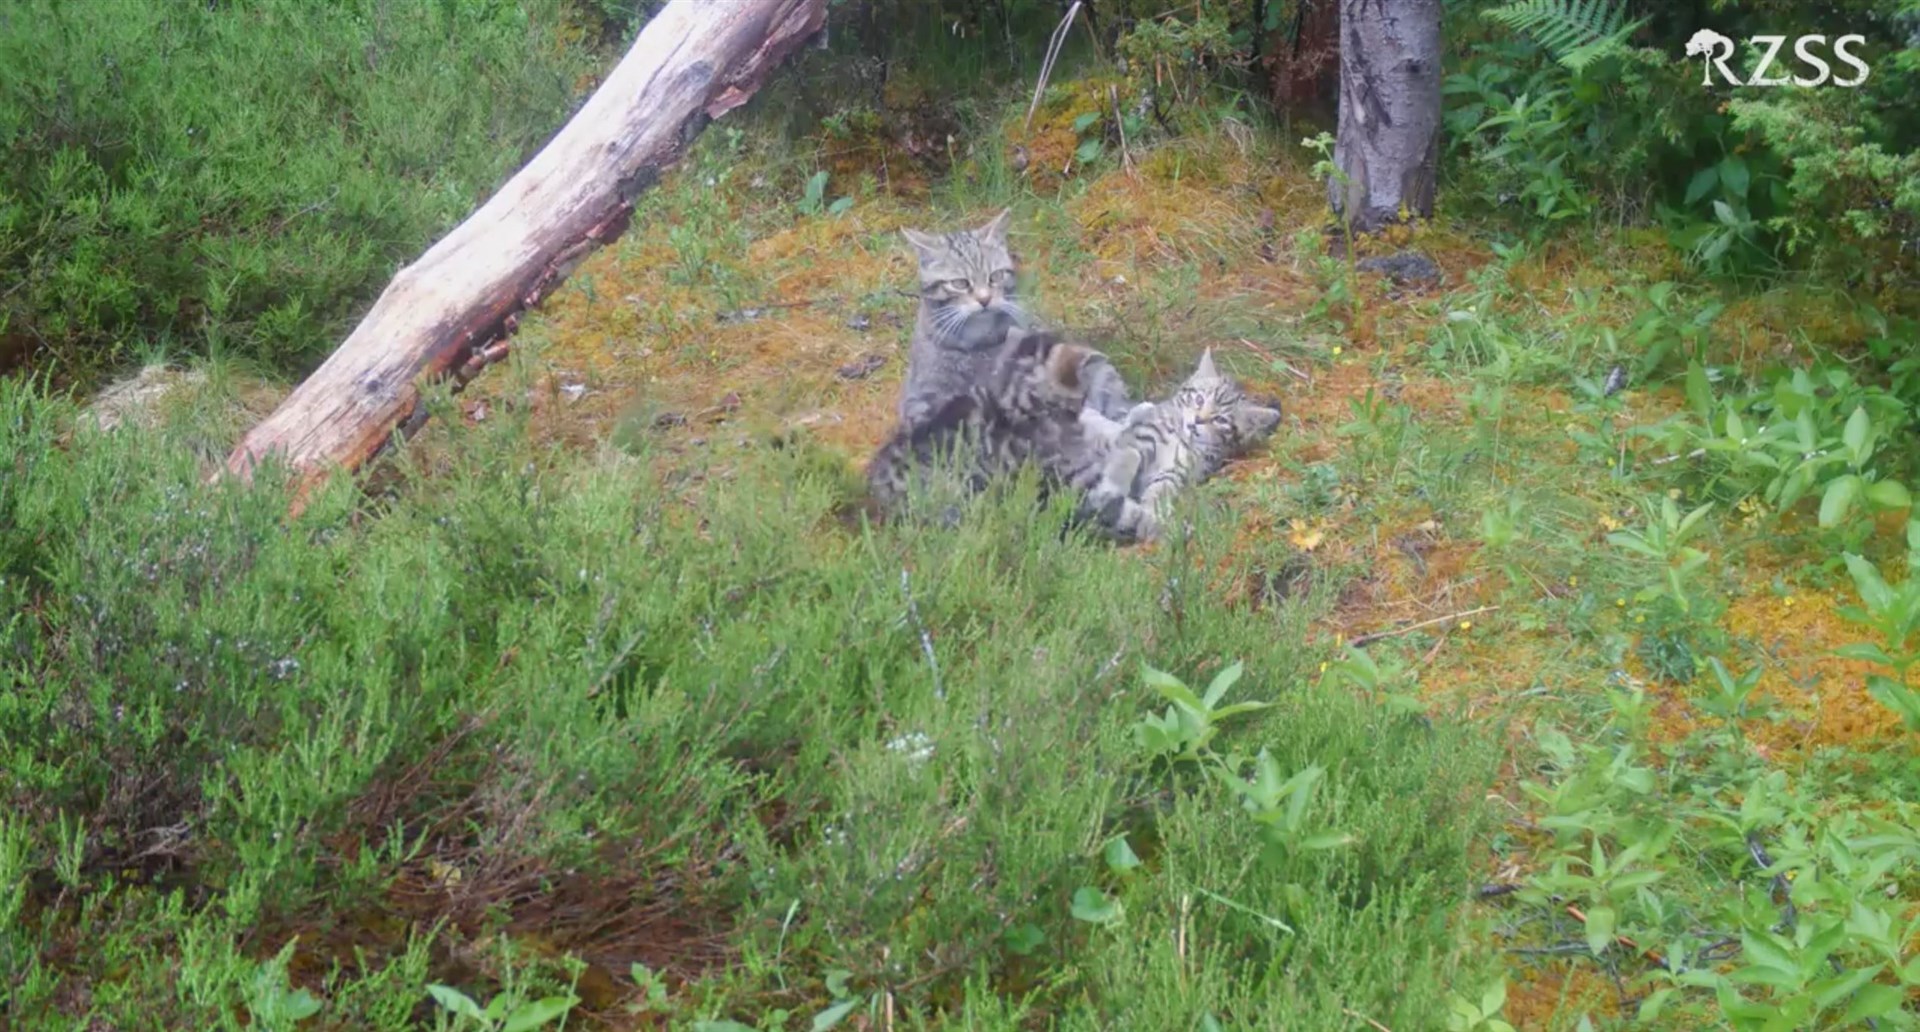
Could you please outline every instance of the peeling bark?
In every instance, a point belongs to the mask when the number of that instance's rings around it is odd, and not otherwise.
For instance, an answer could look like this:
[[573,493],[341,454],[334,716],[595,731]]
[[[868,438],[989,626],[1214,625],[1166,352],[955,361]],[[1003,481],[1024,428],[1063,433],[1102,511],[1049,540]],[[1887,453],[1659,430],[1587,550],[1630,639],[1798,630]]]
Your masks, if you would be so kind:
[[1334,159],[1348,180],[1344,188],[1337,178],[1328,182],[1329,204],[1357,232],[1373,232],[1406,216],[1430,217],[1433,210],[1441,119],[1441,0],[1341,0],[1339,120]]
[[262,459],[272,453],[292,467],[297,512],[311,488],[334,469],[353,469],[380,451],[396,431],[420,424],[422,381],[452,376],[457,387],[505,354],[520,311],[539,303],[588,254],[624,232],[636,197],[657,182],[708,122],[745,102],[784,58],[819,31],[825,20],[826,0],[674,0],[645,26],[630,50],[562,131],[475,213],[397,275],[344,343],[267,418],[246,434],[227,460],[226,472],[249,481]]

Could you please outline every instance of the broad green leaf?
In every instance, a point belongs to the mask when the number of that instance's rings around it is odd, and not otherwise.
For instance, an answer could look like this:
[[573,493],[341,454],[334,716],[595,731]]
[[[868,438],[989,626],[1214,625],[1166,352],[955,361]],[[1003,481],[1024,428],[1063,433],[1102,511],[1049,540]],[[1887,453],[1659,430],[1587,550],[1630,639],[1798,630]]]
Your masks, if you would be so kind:
[[1887,479],[1874,482],[1866,491],[1867,498],[1876,506],[1885,509],[1897,509],[1911,507],[1912,501],[1908,489],[1899,481]]
[[1882,1019],[1894,1013],[1903,1003],[1905,995],[1900,988],[1879,984],[1872,984],[1861,987],[1839,1021],[1842,1028],[1871,1019]]
[[1082,164],[1086,164],[1098,159],[1104,151],[1104,142],[1098,138],[1092,138],[1081,143],[1075,152],[1075,160]]
[[1869,695],[1900,716],[1909,728],[1920,729],[1920,693],[1890,678],[1879,675],[1872,675],[1867,678],[1867,687]]
[[1643,1024],[1649,1024],[1658,1017],[1666,1002],[1672,995],[1678,991],[1675,987],[1663,987],[1652,992],[1641,1003],[1636,1013],[1636,1020]]
[[1614,878],[1611,884],[1616,891],[1629,891],[1655,883],[1664,877],[1666,872],[1655,869],[1639,869],[1621,874]]
[[1613,941],[1617,920],[1616,913],[1611,906],[1595,906],[1588,911],[1585,931],[1587,943],[1591,952],[1596,956],[1601,955]]
[[502,1027],[502,1032],[527,1032],[544,1026],[565,1014],[579,1001],[576,997],[550,997],[528,1003],[508,1017]]
[[1003,939],[1008,950],[1018,956],[1028,956],[1045,943],[1046,937],[1043,930],[1031,923],[1025,923],[1009,929]]
[[1104,858],[1109,869],[1118,872],[1128,871],[1141,865],[1141,861],[1131,848],[1125,836],[1123,835],[1111,839],[1104,848]]
[[1726,186],[1729,193],[1745,202],[1750,179],[1748,168],[1742,159],[1730,155],[1722,161],[1719,167],[1719,179]]
[[1810,987],[1817,1007],[1823,1010],[1852,994],[1863,985],[1871,981],[1877,975],[1884,965],[1877,964],[1870,967],[1853,970],[1815,983]]
[[297,1022],[317,1014],[322,1008],[321,1002],[305,989],[299,989],[281,997],[281,1005],[283,1012],[290,1019]]
[[1205,709],[1211,710],[1234,684],[1239,680],[1243,672],[1243,662],[1237,661],[1219,672],[1212,680],[1205,694],[1203,701]]
[[1479,1006],[1482,1015],[1489,1017],[1499,1013],[1503,1007],[1506,1000],[1507,990],[1505,978],[1503,977],[1494,982],[1483,994]]
[[1743,442],[1747,437],[1746,430],[1743,422],[1737,412],[1729,409],[1726,416],[1726,436],[1737,442]]
[[1845,425],[1842,436],[1843,442],[1849,451],[1854,454],[1857,461],[1863,458],[1861,452],[1867,441],[1868,434],[1871,428],[1870,420],[1863,406],[1856,406]]
[[1834,655],[1843,658],[1867,661],[1892,666],[1893,660],[1880,645],[1862,642],[1847,644],[1833,650]]
[[1217,721],[1240,713],[1256,711],[1272,707],[1273,702],[1249,701],[1234,704],[1212,711],[1212,717]]
[[1109,925],[1119,921],[1124,911],[1119,901],[1109,897],[1098,889],[1090,886],[1083,886],[1075,891],[1072,898],[1070,912],[1075,919],[1096,925]]
[[1684,204],[1691,205],[1702,199],[1720,182],[1720,167],[1710,166],[1700,170],[1693,175],[1689,182],[1684,199]]
[[1661,558],[1661,553],[1646,543],[1643,537],[1635,532],[1619,531],[1608,534],[1607,541],[1616,546],[1653,558]]
[[1676,545],[1687,538],[1693,529],[1713,507],[1713,502],[1703,504],[1690,512],[1680,521],[1674,540]]
[[1281,793],[1289,796],[1286,817],[1286,826],[1289,831],[1297,831],[1300,827],[1316,784],[1324,774],[1324,769],[1316,764],[1308,767],[1297,773],[1282,786]]
[[1800,986],[1800,975],[1796,970],[1786,969],[1765,965],[1754,964],[1737,969],[1726,976],[1732,981],[1744,984],[1759,984],[1791,989]]
[[828,214],[836,216],[841,215],[853,205],[855,199],[850,195],[839,198],[828,207]]
[[823,1032],[836,1026],[850,1013],[865,1001],[857,998],[839,1002],[814,1016],[811,1023],[811,1032]]
[[[1796,971],[1798,966],[1793,957],[1791,945],[1788,941],[1768,932],[1750,930],[1742,934],[1742,944],[1743,956],[1749,963],[1787,971]],[[1758,782],[1754,787],[1760,787]]]
[[1206,708],[1198,697],[1182,682],[1171,674],[1146,666],[1143,670],[1143,679],[1164,697],[1178,705],[1197,713],[1204,713]]
[[1356,837],[1348,833],[1333,831],[1327,831],[1308,836],[1300,842],[1300,846],[1303,850],[1312,851],[1318,851],[1342,847],[1357,841]]
[[1892,590],[1886,583],[1875,566],[1860,556],[1850,553],[1844,553],[1843,558],[1853,579],[1858,593],[1869,610],[1875,613],[1887,611],[1894,599]]
[[478,1004],[459,990],[440,984],[431,984],[426,987],[430,995],[445,1009],[457,1015],[477,1021],[483,1020],[483,1013]]
[[1853,474],[1847,474],[1830,482],[1824,492],[1819,510],[1818,525],[1822,528],[1832,528],[1842,522],[1850,511],[1863,485],[1861,478]]
[[1787,476],[1777,503],[1779,508],[1783,510],[1790,509],[1801,500],[1812,485],[1812,479],[1810,470],[1807,464],[1803,464]]
[[1077,117],[1072,124],[1072,130],[1076,136],[1082,133],[1102,117],[1101,112],[1087,112]]
[[1685,394],[1688,402],[1703,424],[1709,425],[1713,408],[1713,399],[1711,385],[1704,368],[1698,361],[1688,363]]
[[[1224,1027],[1216,1016],[1211,1013],[1207,1013],[1202,1016],[1199,1024],[1200,1032],[1224,1032]],[[1279,11],[1277,5],[1272,11]]]

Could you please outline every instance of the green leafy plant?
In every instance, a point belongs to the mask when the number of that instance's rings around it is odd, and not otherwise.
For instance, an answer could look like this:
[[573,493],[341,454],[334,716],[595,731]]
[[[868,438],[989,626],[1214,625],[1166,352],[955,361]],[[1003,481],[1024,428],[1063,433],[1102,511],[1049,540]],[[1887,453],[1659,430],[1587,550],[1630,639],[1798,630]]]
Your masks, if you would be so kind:
[[1220,722],[1234,716],[1267,708],[1270,702],[1250,701],[1221,706],[1220,702],[1242,675],[1243,663],[1235,662],[1215,675],[1203,695],[1197,695],[1175,676],[1148,666],[1143,668],[1143,677],[1147,684],[1170,703],[1160,716],[1148,715],[1134,727],[1136,741],[1151,755],[1172,755],[1176,758],[1196,762],[1209,754],[1209,745],[1218,732]]
[[456,1027],[470,1027],[496,1032],[528,1032],[562,1020],[579,1000],[573,996],[553,997],[524,1001],[507,992],[496,994],[484,1008],[458,989],[437,983],[428,986],[428,992],[443,1010],[455,1016],[457,1020]]
[[842,214],[851,207],[854,199],[850,196],[842,196],[829,203],[825,202],[825,193],[829,178],[829,172],[822,168],[808,178],[804,186],[802,196],[795,206],[801,214],[810,216],[819,214],[824,210],[826,214],[836,216]]
[[1884,443],[1910,423],[1910,412],[1900,400],[1884,390],[1860,387],[1845,370],[1836,368],[1796,369],[1777,378],[1770,389],[1742,395],[1716,396],[1704,365],[1690,363],[1686,381],[1689,415],[1647,432],[1694,462],[1704,490],[1734,502],[1756,494],[1782,512],[1810,497],[1818,497],[1818,526],[1838,529],[1868,512],[1910,507],[1911,494],[1904,480],[1912,461],[1903,449],[1888,449]]
[[1646,516],[1645,526],[1608,533],[1608,543],[1650,562],[1655,578],[1631,596],[1636,604],[1629,614],[1640,631],[1640,652],[1650,669],[1669,681],[1691,682],[1698,672],[1700,659],[1720,637],[1713,624],[1724,603],[1716,596],[1706,595],[1695,586],[1695,576],[1707,565],[1709,554],[1687,543],[1702,529],[1702,521],[1714,505],[1710,501],[1682,514],[1671,493],[1641,503]]
[[1476,1003],[1456,993],[1449,993],[1446,1032],[1514,1032],[1513,1026],[1498,1017],[1505,1005],[1507,992],[1506,980],[1504,976],[1483,992]]
[[[1920,694],[1909,685],[1908,671],[1920,660],[1920,648],[1913,639],[1920,626],[1920,579],[1913,576],[1910,558],[1908,575],[1897,584],[1889,584],[1874,565],[1857,554],[1847,553],[1844,558],[1862,605],[1840,608],[1840,614],[1879,631],[1880,641],[1849,644],[1835,651],[1841,656],[1882,664],[1894,670],[1893,676],[1874,674],[1867,677],[1867,689],[1870,695],[1900,717],[1908,730],[1920,732]],[[1920,521],[1908,525],[1909,556],[1920,555]]]

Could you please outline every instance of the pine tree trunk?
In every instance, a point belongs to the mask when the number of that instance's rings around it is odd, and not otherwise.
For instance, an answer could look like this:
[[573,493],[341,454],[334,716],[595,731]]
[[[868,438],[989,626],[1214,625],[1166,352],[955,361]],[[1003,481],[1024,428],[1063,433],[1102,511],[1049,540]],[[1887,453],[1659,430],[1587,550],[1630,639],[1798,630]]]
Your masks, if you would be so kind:
[[1347,180],[1344,185],[1336,178],[1329,181],[1329,204],[1357,232],[1371,232],[1407,217],[1430,217],[1433,211],[1441,111],[1441,0],[1340,0],[1340,95],[1335,160]]
[[422,382],[452,375],[461,383],[503,355],[519,311],[540,302],[587,254],[623,233],[637,196],[660,178],[710,120],[746,102],[777,64],[822,28],[828,0],[674,0],[648,22],[627,54],[568,124],[483,206],[413,263],[399,272],[347,340],[267,418],[247,434],[226,461],[226,472],[250,481],[260,460],[273,454],[292,468],[297,512],[310,488],[334,468],[352,469],[379,452],[406,418],[419,418]]

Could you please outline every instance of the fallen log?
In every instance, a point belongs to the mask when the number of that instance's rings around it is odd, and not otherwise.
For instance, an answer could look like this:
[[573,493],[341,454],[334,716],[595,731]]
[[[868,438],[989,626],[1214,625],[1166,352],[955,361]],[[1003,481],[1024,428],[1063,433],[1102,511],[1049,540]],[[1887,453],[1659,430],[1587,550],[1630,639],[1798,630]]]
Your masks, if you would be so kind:
[[478,210],[395,277],[343,344],[264,420],[248,432],[227,459],[225,472],[248,482],[269,454],[286,463],[295,481],[293,509],[297,513],[314,487],[334,470],[356,468],[424,418],[421,385],[451,375],[457,388],[504,354],[520,313],[553,291],[585,256],[624,232],[637,196],[657,182],[708,122],[747,101],[780,62],[824,25],[827,0],[673,0],[644,27],[630,50],[560,133]]

